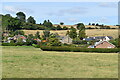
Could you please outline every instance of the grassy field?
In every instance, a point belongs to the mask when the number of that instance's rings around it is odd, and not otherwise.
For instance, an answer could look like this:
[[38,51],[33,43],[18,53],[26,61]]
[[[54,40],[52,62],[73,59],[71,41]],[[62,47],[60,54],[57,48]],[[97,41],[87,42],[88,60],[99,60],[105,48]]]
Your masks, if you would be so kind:
[[3,75],[2,73],[3,78],[118,78],[118,54],[112,53],[92,53],[74,52],[56,52],[42,51],[38,48],[29,47],[23,46],[25,47],[21,47],[17,46],[19,47],[2,47],[3,49],[3,70]]
[[[118,38],[118,30],[116,29],[88,29],[90,30],[86,30],[86,35],[90,37],[93,36],[112,36],[114,38]],[[57,33],[62,36],[65,36],[67,31],[68,30],[51,30],[51,33]],[[25,34],[28,34],[26,35],[30,34],[34,34],[38,31],[39,31],[41,35],[43,34],[43,30],[28,30],[24,30]]]

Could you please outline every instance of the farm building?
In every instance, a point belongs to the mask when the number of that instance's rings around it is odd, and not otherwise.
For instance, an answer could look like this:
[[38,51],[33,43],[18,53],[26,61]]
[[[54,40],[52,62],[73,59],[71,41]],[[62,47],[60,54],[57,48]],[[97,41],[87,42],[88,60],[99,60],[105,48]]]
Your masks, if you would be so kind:
[[87,48],[116,48],[114,47],[116,46],[111,43],[105,40],[97,42],[96,41],[95,45],[92,45]]

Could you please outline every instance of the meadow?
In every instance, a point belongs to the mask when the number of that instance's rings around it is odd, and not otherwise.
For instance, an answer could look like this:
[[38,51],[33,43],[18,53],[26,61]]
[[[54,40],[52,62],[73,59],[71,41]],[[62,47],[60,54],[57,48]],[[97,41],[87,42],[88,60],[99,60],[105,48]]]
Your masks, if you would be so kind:
[[28,46],[13,46],[9,47],[5,46],[3,47],[2,48],[2,66],[3,64],[2,72],[3,70],[2,77],[5,78],[118,78],[118,54],[116,53],[93,53],[75,52],[63,52],[47,51],[43,51],[38,48],[36,48]]
[[[118,29],[89,29],[87,30],[86,31],[86,35],[89,37],[93,36],[91,37],[98,36],[112,36],[114,38],[118,38]],[[38,31],[40,32],[40,35],[43,35],[43,30],[22,30],[24,31],[26,35],[30,34],[34,34]],[[62,36],[65,36],[67,31],[68,30],[52,30],[49,32],[53,33],[57,33]]]

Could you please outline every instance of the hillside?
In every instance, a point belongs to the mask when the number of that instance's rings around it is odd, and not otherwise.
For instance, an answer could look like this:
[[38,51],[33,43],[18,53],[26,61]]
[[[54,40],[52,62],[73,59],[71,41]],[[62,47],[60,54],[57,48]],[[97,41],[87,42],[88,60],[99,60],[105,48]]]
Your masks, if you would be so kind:
[[[88,27],[95,28],[97,28],[95,27],[99,28],[99,26],[87,25],[85,25],[85,28],[90,28]],[[62,27],[66,26],[66,27],[70,28],[72,26],[76,28],[77,25],[60,25]],[[109,26],[111,28],[118,28],[118,26],[108,25],[105,26]],[[54,24],[55,27],[59,25],[57,24]]]
[[[87,32],[86,33],[88,37],[95,36],[112,36],[114,38],[118,38],[118,29],[89,29],[85,31]],[[43,30],[22,30],[24,31],[26,35],[30,34],[34,34],[38,31],[40,32],[40,36],[41,35],[43,34]],[[57,33],[62,36],[65,36],[67,31],[68,30],[52,30],[49,32],[53,33]]]

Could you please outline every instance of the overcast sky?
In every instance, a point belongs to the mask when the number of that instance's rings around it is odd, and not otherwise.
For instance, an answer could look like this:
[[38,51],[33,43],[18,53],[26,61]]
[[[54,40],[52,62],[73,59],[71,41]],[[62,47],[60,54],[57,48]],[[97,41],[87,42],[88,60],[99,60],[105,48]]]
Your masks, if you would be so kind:
[[79,22],[83,22],[84,24],[88,24],[89,22],[93,22],[103,24],[110,25],[114,25],[118,24],[118,3],[116,2],[6,2],[2,3],[2,14],[10,14],[15,17],[17,12],[21,11],[25,13],[27,17],[32,16],[34,17],[37,23],[41,23],[45,20],[49,20],[48,19],[55,24],[59,24],[60,22],[64,22],[67,26],[68,24],[72,25],[75,24]]

